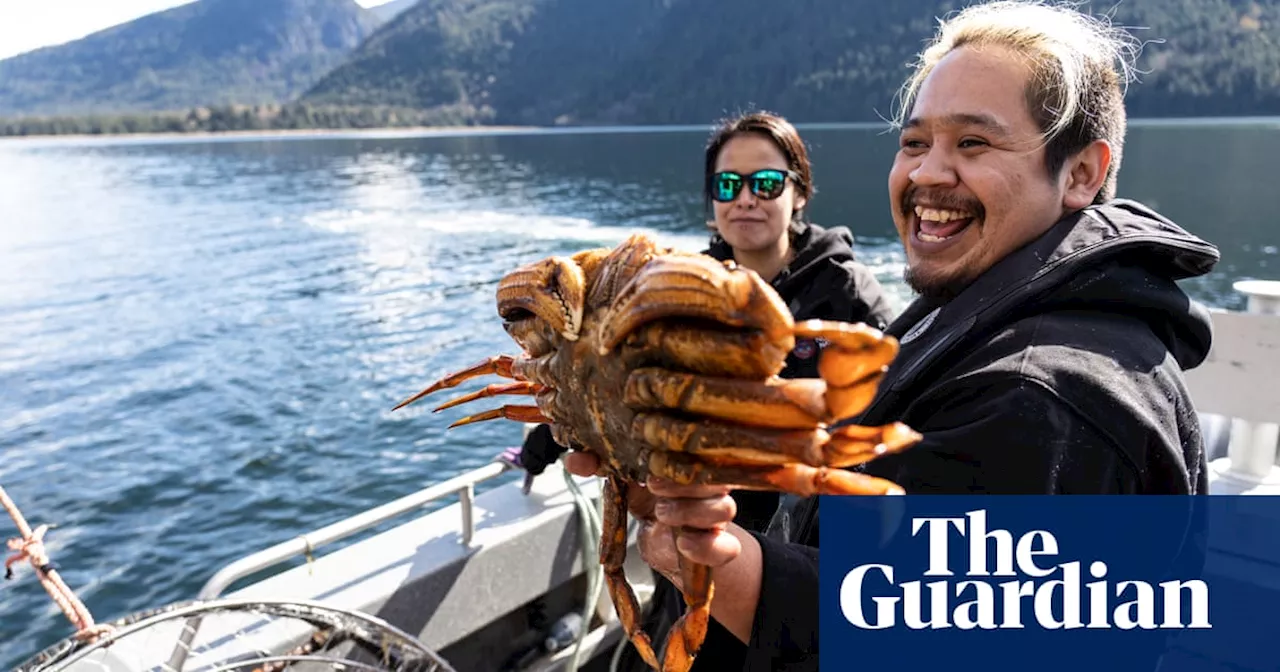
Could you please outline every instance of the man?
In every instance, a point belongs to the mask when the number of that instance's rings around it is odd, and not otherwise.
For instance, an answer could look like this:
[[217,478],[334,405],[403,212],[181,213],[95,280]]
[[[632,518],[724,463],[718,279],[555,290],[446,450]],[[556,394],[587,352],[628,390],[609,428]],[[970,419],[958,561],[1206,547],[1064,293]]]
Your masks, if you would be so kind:
[[[912,493],[1129,493],[1176,494],[1205,492],[1206,478],[1198,420],[1181,372],[1200,364],[1210,350],[1210,316],[1177,288],[1176,280],[1206,274],[1218,260],[1218,250],[1141,205],[1114,199],[1126,124],[1119,63],[1129,38],[1073,10],[1026,2],[1002,2],[970,7],[942,25],[903,89],[900,148],[888,179],[892,216],[907,253],[907,280],[920,296],[887,330],[903,345],[870,407],[855,421],[866,426],[901,420],[923,434],[925,440],[901,454],[874,460],[863,471],[893,480]],[[771,534],[748,533],[730,524],[734,509],[725,489],[649,483],[648,494],[632,503],[634,513],[651,519],[642,536],[642,553],[655,569],[670,576],[676,551],[669,530],[680,529],[678,553],[716,568],[715,619],[695,669],[817,670],[817,498],[802,501]],[[574,472],[592,471],[592,458],[575,453],[565,459]]]

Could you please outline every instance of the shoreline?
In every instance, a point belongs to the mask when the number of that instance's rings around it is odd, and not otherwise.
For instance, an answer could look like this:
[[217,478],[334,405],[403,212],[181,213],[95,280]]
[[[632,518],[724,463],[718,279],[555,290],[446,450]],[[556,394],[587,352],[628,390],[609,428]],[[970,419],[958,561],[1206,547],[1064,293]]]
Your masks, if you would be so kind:
[[99,134],[83,133],[11,135],[0,136],[0,141],[43,140],[130,139],[149,140],[240,138],[289,137],[304,137],[324,135],[413,135],[418,136],[437,135],[441,136],[540,131],[546,127],[496,125],[492,126],[391,126],[371,128],[318,128],[296,129],[261,129],[216,131],[121,133],[103,133]]
[[[245,130],[175,132],[31,134],[25,135],[0,135],[0,143],[30,141],[165,141],[239,139],[286,139],[324,136],[335,137],[446,137],[535,133],[566,133],[705,131],[711,127],[704,124],[583,124],[546,126],[526,125],[384,126],[368,128],[257,129]],[[1250,126],[1272,128],[1280,127],[1280,116],[1182,117],[1159,117],[1133,118],[1128,120],[1129,128],[1192,127],[1207,125]],[[812,131],[823,130],[875,129],[884,127],[883,122],[796,122],[797,129]]]

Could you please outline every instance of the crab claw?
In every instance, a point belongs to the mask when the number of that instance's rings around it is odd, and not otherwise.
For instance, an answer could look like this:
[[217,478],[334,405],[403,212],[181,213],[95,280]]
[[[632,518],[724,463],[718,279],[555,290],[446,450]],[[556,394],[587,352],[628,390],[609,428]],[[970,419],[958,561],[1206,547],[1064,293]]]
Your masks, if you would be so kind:
[[577,340],[582,323],[586,292],[586,281],[582,268],[572,260],[562,257],[552,257],[521,267],[503,277],[497,289],[497,307],[506,329],[528,351],[528,345],[521,341],[525,331],[518,326],[535,317],[543,320],[557,333],[570,341]]

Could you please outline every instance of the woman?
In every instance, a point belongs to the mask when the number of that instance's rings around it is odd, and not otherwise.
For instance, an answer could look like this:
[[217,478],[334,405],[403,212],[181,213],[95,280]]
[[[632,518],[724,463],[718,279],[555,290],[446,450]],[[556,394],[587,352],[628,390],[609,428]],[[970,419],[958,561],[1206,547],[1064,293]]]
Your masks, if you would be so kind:
[[[852,234],[844,227],[828,229],[804,221],[803,212],[815,193],[807,149],[795,128],[785,118],[766,112],[756,112],[723,122],[714,132],[706,148],[704,196],[713,218],[709,225],[714,231],[707,254],[721,260],[731,260],[756,272],[777,291],[797,320],[824,319],[863,323],[884,330],[893,317],[882,287],[868,268],[854,259]],[[736,522],[749,530],[764,531],[778,506],[779,494],[759,491],[737,491],[733,496],[739,507]],[[798,339],[780,375],[785,378],[818,377],[817,365],[820,345],[809,339]]]
[[[704,196],[712,218],[708,225],[713,231],[710,247],[702,252],[721,260],[730,260],[757,273],[779,293],[796,320],[824,319],[863,323],[884,330],[894,316],[878,281],[867,267],[854,259],[852,234],[844,227],[828,229],[806,222],[802,216],[814,193],[812,171],[807,150],[796,129],[784,118],[764,111],[726,120],[713,133],[705,149]],[[655,591],[643,628],[657,647],[683,611],[683,599],[668,580],[655,573]],[[765,533],[779,509],[780,497],[776,492],[742,490],[731,493],[738,509],[733,522],[749,530]],[[817,364],[821,345],[809,339],[798,339],[780,375],[786,378],[818,377]],[[647,669],[632,645],[627,642],[618,669],[635,672]],[[695,668],[735,669],[730,661],[708,661]],[[782,520],[771,528],[785,530],[791,527]]]

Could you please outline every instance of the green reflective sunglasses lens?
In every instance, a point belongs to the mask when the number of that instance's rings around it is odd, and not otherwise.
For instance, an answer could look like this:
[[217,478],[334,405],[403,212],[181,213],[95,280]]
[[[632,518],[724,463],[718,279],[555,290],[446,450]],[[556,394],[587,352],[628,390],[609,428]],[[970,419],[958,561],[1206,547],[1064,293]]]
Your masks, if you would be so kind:
[[716,199],[723,202],[728,202],[733,200],[738,194],[742,186],[742,180],[738,176],[730,174],[719,174],[715,176],[714,186]]
[[761,198],[771,200],[780,196],[785,188],[786,173],[779,170],[767,169],[756,172],[749,176],[745,177],[736,173],[728,172],[717,173],[713,180],[713,195],[716,200],[722,202],[731,202],[738,197],[745,180],[749,182],[752,193]]
[[778,197],[781,193],[784,187],[785,175],[778,171],[759,171],[752,176],[752,191],[759,196],[770,199]]

